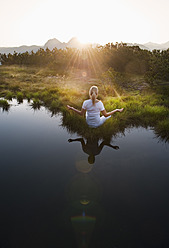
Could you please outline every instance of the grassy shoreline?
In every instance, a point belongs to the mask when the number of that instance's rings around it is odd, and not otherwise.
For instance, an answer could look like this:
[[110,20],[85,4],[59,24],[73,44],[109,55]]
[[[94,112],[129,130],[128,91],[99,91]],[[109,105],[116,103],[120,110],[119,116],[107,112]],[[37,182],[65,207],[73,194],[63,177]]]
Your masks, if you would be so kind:
[[[119,132],[123,133],[125,128],[137,126],[148,127],[154,128],[156,135],[165,141],[169,141],[169,88],[168,84],[162,85],[149,85],[145,83],[143,78],[135,75],[117,75],[110,70],[99,78],[94,78],[84,77],[82,72],[78,71],[72,73],[68,73],[68,76],[51,75],[46,69],[35,68],[31,67],[7,66],[0,66],[0,97],[10,100],[15,97],[19,103],[24,99],[33,100],[32,107],[35,109],[39,109],[42,105],[48,108],[53,115],[61,111],[63,115],[63,124],[71,132],[75,132],[84,137],[88,137],[90,136],[107,139]],[[111,111],[112,109],[124,107],[124,112],[114,114],[103,126],[96,129],[92,129],[88,128],[85,119],[72,112],[68,111],[66,105],[68,104],[80,109],[83,101],[88,98],[88,90],[92,84],[99,86],[99,98],[103,101],[107,111]],[[3,106],[2,102],[0,107]]]

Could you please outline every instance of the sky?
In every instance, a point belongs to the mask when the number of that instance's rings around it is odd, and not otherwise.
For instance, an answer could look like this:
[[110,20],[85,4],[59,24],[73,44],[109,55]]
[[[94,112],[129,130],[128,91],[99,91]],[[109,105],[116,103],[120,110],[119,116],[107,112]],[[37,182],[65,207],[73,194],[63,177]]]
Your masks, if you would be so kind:
[[62,42],[67,42],[73,37],[77,37],[82,43],[89,42],[103,44],[103,45],[109,42],[127,42],[144,44],[148,42],[163,43],[169,41],[169,30],[168,32],[169,16],[168,12],[169,8],[169,0],[59,0],[0,0],[0,23],[1,27],[0,38],[0,47],[9,47],[25,45],[38,45],[42,46],[50,39],[55,38]]

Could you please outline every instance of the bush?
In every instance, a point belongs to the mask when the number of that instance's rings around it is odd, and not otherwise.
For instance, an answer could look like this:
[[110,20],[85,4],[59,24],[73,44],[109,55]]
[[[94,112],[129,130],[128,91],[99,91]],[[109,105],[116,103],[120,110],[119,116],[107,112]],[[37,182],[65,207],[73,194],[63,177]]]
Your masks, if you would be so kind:
[[7,101],[7,100],[0,99],[0,109],[1,107],[3,111],[8,111],[10,106],[8,102]]
[[22,92],[17,92],[17,101],[20,103],[24,102],[23,101],[23,99],[24,97]]
[[13,93],[12,92],[8,92],[5,97],[7,100],[12,100],[13,96]]

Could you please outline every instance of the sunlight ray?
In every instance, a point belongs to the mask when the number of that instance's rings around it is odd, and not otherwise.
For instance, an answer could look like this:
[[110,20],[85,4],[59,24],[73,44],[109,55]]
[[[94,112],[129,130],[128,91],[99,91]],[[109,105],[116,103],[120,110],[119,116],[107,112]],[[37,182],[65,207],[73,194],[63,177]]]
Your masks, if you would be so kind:
[[99,63],[98,60],[100,60],[99,56],[98,55],[96,59],[96,57],[93,53],[93,49],[91,50],[92,49],[88,49],[88,52],[93,65],[95,68],[94,63],[97,65],[97,71],[101,72],[102,71]]
[[123,102],[122,98],[121,97],[113,85],[113,89],[118,98]]
[[[67,66],[67,68],[68,70],[69,68],[72,73],[75,64],[78,59],[79,55],[79,49],[78,51],[77,49],[73,51],[73,55],[69,62]],[[71,69],[70,68],[71,65]]]
[[97,71],[93,62],[93,61],[90,50],[88,50],[89,59],[90,59],[92,67],[93,67],[95,74],[95,75],[99,75],[97,73]]

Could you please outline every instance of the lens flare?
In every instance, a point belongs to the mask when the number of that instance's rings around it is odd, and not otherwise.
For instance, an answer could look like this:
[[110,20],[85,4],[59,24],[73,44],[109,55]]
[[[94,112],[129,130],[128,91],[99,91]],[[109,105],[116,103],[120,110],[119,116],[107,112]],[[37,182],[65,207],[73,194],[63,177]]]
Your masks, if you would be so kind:
[[93,166],[92,164],[89,164],[87,160],[82,160],[80,161],[76,161],[76,169],[80,172],[84,173],[88,173],[92,170]]
[[71,217],[71,221],[75,223],[81,223],[90,222],[88,223],[92,222],[95,222],[96,221],[96,217],[90,216],[86,216],[88,215],[83,216],[79,215],[81,216],[77,216]]

